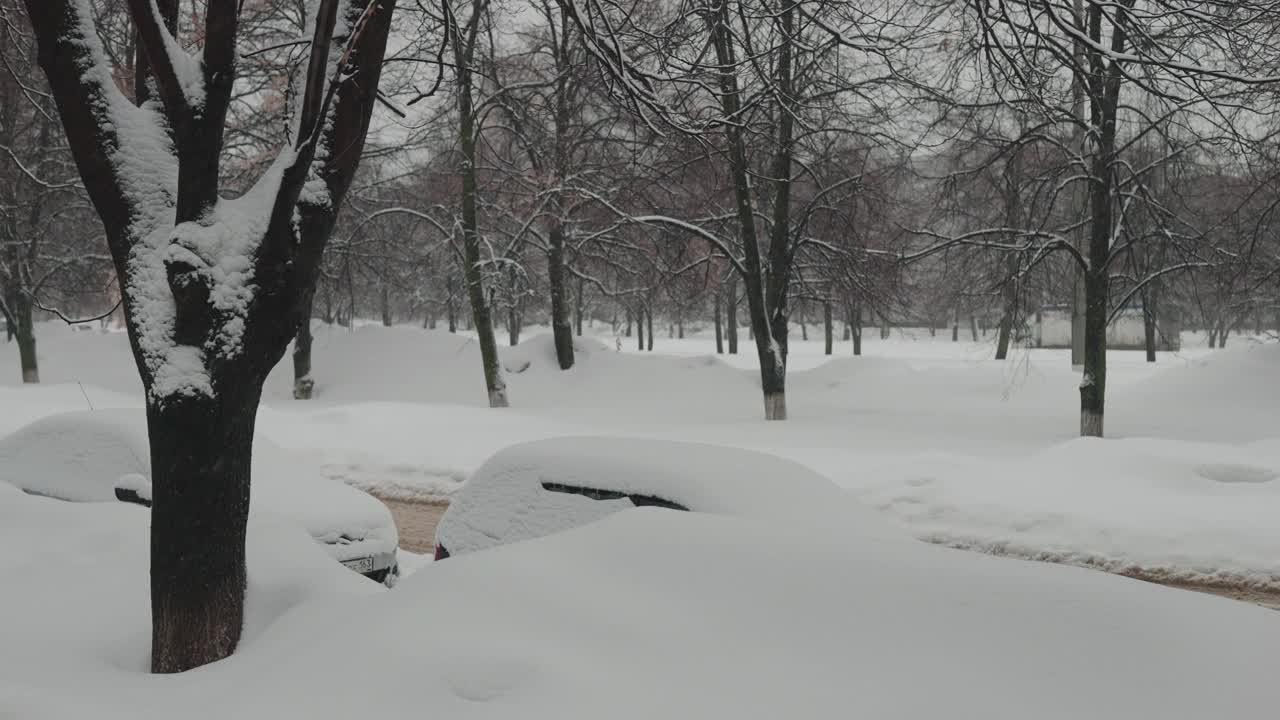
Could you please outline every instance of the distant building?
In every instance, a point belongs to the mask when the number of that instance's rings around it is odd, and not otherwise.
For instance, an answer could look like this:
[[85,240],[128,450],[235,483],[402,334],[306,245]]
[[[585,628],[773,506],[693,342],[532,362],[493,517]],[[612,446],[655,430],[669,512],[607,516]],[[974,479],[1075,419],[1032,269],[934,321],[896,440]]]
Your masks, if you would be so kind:
[[[1063,305],[1047,305],[1041,307],[1031,320],[1030,330],[1031,338],[1037,348],[1071,348],[1071,306]],[[1125,307],[1114,317],[1107,330],[1107,345],[1109,349],[1126,350],[1145,350],[1145,332],[1142,305],[1134,304]],[[1170,317],[1158,317],[1156,325],[1156,349],[1162,351],[1179,351],[1180,345],[1181,323]]]

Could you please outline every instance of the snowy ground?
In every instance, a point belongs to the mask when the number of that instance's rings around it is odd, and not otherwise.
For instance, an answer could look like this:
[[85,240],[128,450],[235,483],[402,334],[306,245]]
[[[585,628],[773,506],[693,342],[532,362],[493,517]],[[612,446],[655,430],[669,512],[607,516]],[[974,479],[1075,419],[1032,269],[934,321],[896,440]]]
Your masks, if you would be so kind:
[[[1007,364],[990,361],[990,345],[919,332],[866,340],[866,357],[822,357],[820,344],[795,342],[787,423],[763,423],[750,353],[720,360],[707,338],[658,339],[655,353],[618,352],[613,337],[582,339],[578,367],[561,374],[545,336],[505,352],[513,409],[486,409],[474,340],[410,328],[321,331],[316,344],[317,399],[295,403],[285,365],[271,378],[258,425],[265,436],[319,458],[329,476],[410,499],[447,497],[491,453],[516,441],[565,435],[613,435],[689,440],[766,450],[812,467],[848,490],[803,517],[780,512],[774,520],[631,510],[570,532],[436,563],[415,555],[402,558],[411,576],[389,592],[334,564],[299,528],[265,517],[251,524],[249,606],[243,648],[230,660],[177,678],[147,677],[146,513],[138,507],[76,505],[0,490],[0,718],[337,718],[431,714],[456,718],[834,717],[1143,718],[1266,717],[1277,703],[1272,657],[1280,639],[1280,613],[1081,569],[992,557],[914,542],[910,534],[939,543],[1177,579],[1280,587],[1280,422],[1280,347],[1233,337],[1230,350],[1209,352],[1188,336],[1190,350],[1148,366],[1137,353],[1112,353],[1107,441],[1076,439],[1076,379],[1062,351],[1021,351]],[[124,335],[41,327],[42,386],[17,387],[16,352],[0,353],[0,433],[57,411],[140,405],[139,389]]]
[[[475,340],[442,332],[365,326],[356,331],[321,329],[315,347],[316,400],[306,404],[291,400],[287,362],[270,379],[258,427],[270,439],[319,457],[327,474],[390,497],[445,498],[491,453],[516,441],[564,435],[607,434],[691,440],[761,449],[808,464],[923,538],[947,544],[1093,565],[1158,577],[1280,588],[1280,479],[1280,346],[1236,336],[1226,351],[1208,351],[1199,337],[1187,335],[1186,350],[1149,365],[1138,352],[1110,353],[1107,441],[1076,439],[1077,379],[1065,351],[1018,350],[1008,362],[993,362],[990,342],[950,341],[949,333],[899,332],[887,342],[868,332],[863,357],[851,358],[848,342],[826,359],[819,341],[794,342],[787,423],[762,422],[751,346],[744,336],[741,355],[716,357],[708,337],[673,340],[659,334],[654,353],[636,354],[632,337],[618,353],[613,336],[580,339],[579,366],[565,374],[556,369],[548,336],[533,335],[505,356],[513,408],[499,413],[485,408]],[[44,386],[0,388],[0,433],[58,410],[139,404],[139,389],[124,334],[72,331],[45,325],[40,344]],[[17,378],[16,352],[0,355],[0,384]]]

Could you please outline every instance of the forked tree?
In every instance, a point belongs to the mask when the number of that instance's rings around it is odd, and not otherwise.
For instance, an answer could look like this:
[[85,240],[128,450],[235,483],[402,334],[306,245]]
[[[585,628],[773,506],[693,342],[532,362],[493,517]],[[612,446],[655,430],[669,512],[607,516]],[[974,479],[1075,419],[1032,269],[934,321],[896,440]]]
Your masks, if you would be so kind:
[[223,658],[235,650],[241,631],[246,577],[245,545],[254,423],[263,384],[304,318],[304,302],[315,283],[322,252],[358,164],[370,122],[395,0],[317,0],[307,69],[300,81],[292,135],[251,189],[233,200],[219,195],[226,115],[235,81],[241,0],[206,0],[198,55],[188,54],[175,36],[180,0],[128,0],[128,10],[138,34],[135,97],[132,101],[117,85],[112,64],[95,31],[91,0],[25,0],[44,69],[84,185],[101,219],[119,280],[132,349],[145,390],[153,489],[151,539],[152,671],[179,672]]

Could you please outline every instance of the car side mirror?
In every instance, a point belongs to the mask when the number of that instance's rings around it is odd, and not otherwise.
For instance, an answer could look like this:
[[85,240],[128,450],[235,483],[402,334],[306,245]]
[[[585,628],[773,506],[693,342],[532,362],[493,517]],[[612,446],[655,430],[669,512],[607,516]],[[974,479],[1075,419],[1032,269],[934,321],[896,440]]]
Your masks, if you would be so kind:
[[135,504],[150,508],[152,505],[151,484],[145,477],[135,474],[129,474],[118,479],[114,487],[114,493],[118,501]]

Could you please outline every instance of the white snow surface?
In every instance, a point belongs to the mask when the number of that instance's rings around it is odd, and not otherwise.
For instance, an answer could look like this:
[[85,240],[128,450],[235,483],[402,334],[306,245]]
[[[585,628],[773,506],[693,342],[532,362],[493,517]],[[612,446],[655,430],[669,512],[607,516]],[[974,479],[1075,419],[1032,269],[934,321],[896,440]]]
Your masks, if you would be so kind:
[[[413,499],[448,499],[487,458],[508,445],[547,438],[590,435],[681,440],[759,450],[807,465],[921,538],[980,549],[1156,573],[1176,579],[1215,579],[1280,589],[1280,523],[1280,486],[1265,477],[1280,468],[1280,345],[1233,336],[1227,350],[1207,351],[1202,335],[1185,334],[1182,351],[1145,364],[1141,352],[1109,353],[1107,440],[1095,443],[1078,440],[1078,374],[1071,371],[1067,351],[1017,350],[1008,362],[994,362],[992,343],[899,331],[888,341],[867,333],[862,357],[849,357],[849,343],[838,343],[835,358],[823,357],[819,330],[810,342],[790,339],[787,422],[764,423],[753,346],[742,337],[742,355],[716,357],[712,340],[690,327],[687,341],[658,336],[655,353],[637,354],[629,337],[617,353],[613,339],[577,338],[577,363],[569,373],[558,370],[550,337],[534,333],[515,348],[501,348],[506,365],[525,369],[507,376],[513,408],[499,412],[488,410],[475,338],[409,327],[360,326],[354,331],[317,325],[314,362],[316,400],[293,401],[290,363],[282,363],[267,382],[258,436],[312,457],[324,475],[385,495]],[[124,333],[69,332],[54,325],[39,326],[42,387],[0,387],[0,433],[56,411],[141,405],[141,391]],[[1204,479],[1200,467],[1243,466],[1225,473],[1262,479],[1251,484]],[[17,353],[0,353],[0,383],[18,383]]]
[[[984,718],[1011,720],[1266,717],[1275,708],[1274,649],[1280,641],[1280,616],[1271,610],[1076,568],[998,558],[943,548],[855,522],[759,523],[759,519],[634,508],[571,531],[427,565],[390,591],[330,563],[299,528],[256,520],[250,525],[250,574],[245,634],[239,651],[227,660],[181,676],[149,676],[145,672],[148,638],[145,510],[120,503],[99,508],[24,495],[0,484],[0,571],[7,580],[0,609],[0,716],[36,720],[140,718],[319,720],[358,717],[543,718],[773,717]],[[835,518],[839,508],[829,507],[814,515]]]
[[454,497],[435,534],[452,555],[535,538],[583,525],[634,506],[630,499],[594,499],[580,495],[545,490],[543,483],[650,496],[678,504],[692,511],[752,518],[767,525],[819,522],[815,514],[837,509],[840,523],[857,523],[869,529],[887,524],[823,477],[801,465],[778,457],[745,450],[694,443],[631,438],[567,437],[510,445],[485,462]]
[[[1021,351],[1010,364],[989,361],[990,346],[915,333],[865,339],[866,357],[825,360],[817,343],[792,340],[787,423],[763,422],[750,344],[739,357],[715,358],[706,336],[657,341],[659,353],[640,355],[585,338],[574,370],[558,372],[549,339],[535,336],[505,353],[513,409],[488,410],[474,339],[408,327],[319,330],[315,348],[316,401],[292,402],[288,363],[271,376],[258,422],[259,437],[309,457],[333,478],[408,495],[459,495],[467,477],[504,446],[553,438],[545,461],[584,478],[604,467],[635,487],[689,492],[690,477],[743,488],[706,513],[627,508],[574,529],[437,562],[407,557],[410,575],[389,591],[335,564],[294,518],[255,511],[250,520],[248,602],[244,641],[233,658],[179,677],[148,677],[147,511],[124,503],[67,503],[0,487],[0,717],[43,720],[171,717],[305,719],[434,715],[453,718],[865,717],[931,720],[941,717],[1011,719],[1270,717],[1280,698],[1273,676],[1280,618],[1274,611],[1080,568],[997,557],[919,542],[915,538],[1029,556],[1275,586],[1280,448],[1280,348],[1235,338],[1227,351],[1208,353],[1188,336],[1184,352],[1147,366],[1136,353],[1111,353],[1107,441],[1076,440],[1076,384],[1063,352]],[[70,332],[44,324],[38,329],[44,386],[19,387],[16,352],[0,352],[0,433],[70,410],[141,407],[142,395],[123,333]],[[701,459],[686,457],[648,439],[700,442]],[[724,448],[754,449],[798,463],[834,480],[841,493],[791,463]]]
[[[51,498],[86,503],[116,503],[115,486],[140,489],[145,485],[145,497],[149,497],[150,460],[144,411],[134,409],[107,409],[63,413],[42,418],[0,439],[0,482]],[[251,492],[251,512],[284,515],[301,525],[338,561],[394,551],[399,540],[389,510],[374,498],[325,477],[319,468],[302,455],[282,450],[263,437],[255,440]]]

